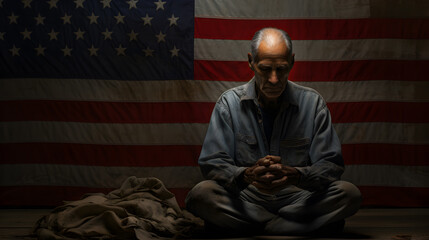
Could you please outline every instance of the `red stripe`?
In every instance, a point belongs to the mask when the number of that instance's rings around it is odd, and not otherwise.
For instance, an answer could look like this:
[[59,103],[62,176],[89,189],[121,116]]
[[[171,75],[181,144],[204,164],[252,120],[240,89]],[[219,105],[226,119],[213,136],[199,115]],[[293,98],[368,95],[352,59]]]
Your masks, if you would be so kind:
[[[324,81],[355,81],[378,80],[416,81],[427,81],[427,66],[429,66],[429,61],[408,60],[357,60],[355,61],[297,61],[293,69],[290,74],[289,78],[294,81],[307,81],[311,82]],[[198,80],[240,81],[247,81],[252,78],[253,73],[249,68],[248,63],[244,61],[216,61],[196,60],[194,63],[194,77]]]
[[[208,123],[215,103],[189,103],[185,104],[155,103],[153,107],[149,104],[133,103],[89,102],[56,101],[38,100],[27,100],[25,101],[0,101],[0,108],[3,112],[0,116],[0,121],[56,121],[102,123],[175,123],[179,122],[186,123]],[[425,123],[429,122],[429,113],[422,109],[429,109],[429,103],[425,102],[347,102],[343,103],[327,103],[332,115],[332,121],[335,123],[358,122],[392,122]]]
[[328,107],[330,110],[332,117],[332,123],[368,122],[387,122],[410,123],[429,123],[429,112],[424,110],[429,108],[429,102],[346,102],[344,103],[328,103]]
[[[186,166],[197,166],[197,160],[201,150],[201,146],[184,145],[182,146],[133,146],[111,145],[101,145],[58,143],[0,143],[1,163],[6,164],[64,164],[98,166],[128,166],[151,167]],[[429,165],[427,158],[429,155],[429,145],[372,144],[343,144],[342,149],[346,165],[359,164],[402,165],[415,166],[425,166]]]
[[[57,186],[18,186],[8,187],[2,186],[0,189],[0,205],[4,207],[52,207],[62,205],[64,201],[70,201],[79,200],[85,193],[96,193],[100,192],[105,194],[114,189],[79,187]],[[369,186],[358,186],[363,196],[363,206],[418,207],[429,207],[429,188],[397,187]],[[186,188],[171,188],[170,191],[176,195],[176,199],[181,207],[185,207],[184,200],[189,190]]]
[[107,123],[180,123],[205,123],[209,121],[214,105],[214,103],[195,102],[177,103],[148,103],[126,102],[103,102],[69,101],[29,100],[27,101],[0,101],[0,108],[2,112],[0,116],[0,121],[55,121]]
[[429,207],[429,188],[400,187],[373,186],[358,186],[362,194],[363,198],[362,206],[371,206],[394,207]]
[[253,37],[254,33],[264,27],[274,27],[286,30],[292,39],[296,40],[343,39],[383,38],[414,39],[422,39],[429,38],[429,19],[302,19],[280,20],[254,20],[203,18],[195,18],[195,38],[214,39],[249,40]]
[[370,144],[343,144],[342,149],[344,160],[346,165],[372,164],[385,165],[421,166],[429,166],[428,155],[429,157],[429,145],[382,144],[368,143]]
[[201,146],[184,145],[180,146],[168,145],[169,146],[125,145],[100,145],[61,143],[2,143],[0,146],[0,158],[2,164],[62,164],[79,165],[102,166],[128,166],[151,167],[182,166],[197,166],[197,161],[201,150]]
[[[0,186],[0,206],[7,207],[53,207],[63,205],[63,201],[73,201],[81,199],[86,193],[101,193],[106,194],[115,189],[101,188],[78,187],[62,186],[16,186],[10,187]],[[180,207],[184,207],[184,201],[189,189],[179,188],[172,188],[168,190],[175,194],[176,199]]]

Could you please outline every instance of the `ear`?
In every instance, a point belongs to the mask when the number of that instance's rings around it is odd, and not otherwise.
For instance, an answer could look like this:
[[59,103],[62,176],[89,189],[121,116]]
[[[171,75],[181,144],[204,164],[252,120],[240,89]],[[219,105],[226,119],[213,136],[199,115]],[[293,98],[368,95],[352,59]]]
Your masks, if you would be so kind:
[[255,71],[253,65],[252,66],[253,58],[251,54],[252,53],[248,53],[248,62],[249,68],[253,71]]
[[295,53],[292,53],[291,58],[291,67],[293,67],[295,60],[294,56],[295,58]]

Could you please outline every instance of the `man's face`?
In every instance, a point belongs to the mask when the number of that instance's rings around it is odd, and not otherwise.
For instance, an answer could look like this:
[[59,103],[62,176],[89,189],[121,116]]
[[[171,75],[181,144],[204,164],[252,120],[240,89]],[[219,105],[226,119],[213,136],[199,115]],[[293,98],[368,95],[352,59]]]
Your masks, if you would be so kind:
[[259,61],[251,64],[255,73],[256,86],[259,92],[259,96],[263,101],[270,102],[277,100],[286,88],[288,76],[293,64],[293,56],[288,59],[288,50],[284,41],[273,44],[268,41],[261,41],[258,51],[258,57]]

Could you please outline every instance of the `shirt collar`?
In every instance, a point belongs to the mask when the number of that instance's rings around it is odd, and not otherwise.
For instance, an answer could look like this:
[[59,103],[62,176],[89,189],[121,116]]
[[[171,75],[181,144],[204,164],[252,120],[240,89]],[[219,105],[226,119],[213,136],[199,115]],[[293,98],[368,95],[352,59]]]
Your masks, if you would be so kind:
[[[249,82],[244,85],[244,94],[240,97],[240,101],[254,100],[255,104],[260,105],[256,103],[258,103],[256,91],[255,86],[255,81],[254,76]],[[281,96],[282,101],[287,104],[286,105],[286,106],[290,104],[298,107],[299,105],[298,104],[297,97],[293,89],[294,88],[293,83],[288,80],[287,86],[286,87],[282,95]]]

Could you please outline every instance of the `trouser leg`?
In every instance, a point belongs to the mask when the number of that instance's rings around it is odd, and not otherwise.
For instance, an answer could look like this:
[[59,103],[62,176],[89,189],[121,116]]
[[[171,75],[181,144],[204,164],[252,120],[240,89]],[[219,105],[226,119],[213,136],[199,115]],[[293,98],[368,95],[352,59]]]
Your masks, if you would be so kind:
[[241,200],[238,196],[234,196],[214,181],[210,180],[206,180],[196,185],[189,193],[186,199],[186,207],[188,211],[208,222],[225,229],[244,230],[255,229],[259,228],[274,217],[276,216],[261,206],[250,202]]
[[339,221],[356,213],[360,206],[361,198],[360,191],[351,183],[343,181],[336,181],[331,184],[326,191],[311,193],[310,191],[306,197],[303,193],[301,198],[292,204],[280,208],[277,216],[266,224],[265,231],[270,234],[278,234],[305,233],[314,231],[328,224]]

